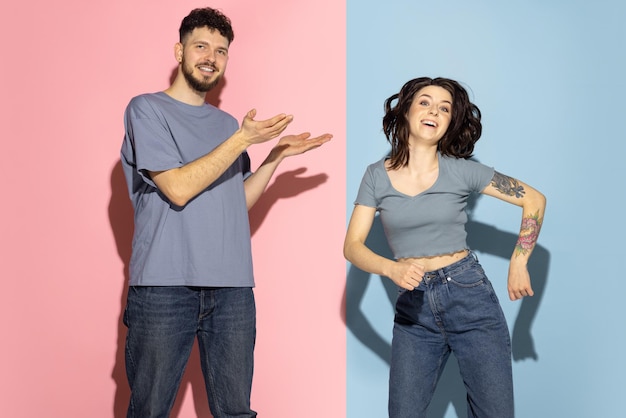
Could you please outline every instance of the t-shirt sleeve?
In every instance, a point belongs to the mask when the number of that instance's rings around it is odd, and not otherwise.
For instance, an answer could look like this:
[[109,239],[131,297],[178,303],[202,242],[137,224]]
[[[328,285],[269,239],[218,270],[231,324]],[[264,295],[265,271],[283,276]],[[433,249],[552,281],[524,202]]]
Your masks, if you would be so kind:
[[242,165],[242,169],[243,179],[245,180],[252,175],[251,166],[251,160],[249,155],[247,151],[244,151],[241,155]]
[[378,204],[375,193],[375,174],[373,166],[369,166],[366,171],[362,179],[354,204],[377,208]]
[[149,101],[143,97],[138,97],[131,100],[126,111],[125,120],[127,141],[131,142],[135,168],[145,181],[154,186],[154,184],[146,172],[151,171],[163,171],[182,166],[183,161],[165,121]]
[[469,189],[479,193],[486,188],[492,179],[495,171],[493,167],[490,167],[473,160],[464,160],[466,164],[465,177],[467,180]]

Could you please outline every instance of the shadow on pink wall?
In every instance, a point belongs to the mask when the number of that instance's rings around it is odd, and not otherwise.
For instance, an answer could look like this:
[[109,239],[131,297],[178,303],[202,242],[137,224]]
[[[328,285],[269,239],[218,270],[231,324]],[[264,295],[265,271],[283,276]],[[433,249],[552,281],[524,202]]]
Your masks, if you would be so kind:
[[[124,349],[126,334],[126,328],[122,321],[128,290],[128,270],[131,254],[133,227],[133,209],[129,197],[121,164],[118,160],[110,174],[111,196],[108,209],[110,224],[115,238],[118,254],[124,265],[124,270],[122,276],[124,281],[123,290],[120,296],[120,312],[118,319],[117,347],[115,357],[115,363],[111,376],[116,385],[113,409],[115,418],[125,418],[130,396],[130,392],[125,372],[125,358]],[[327,181],[328,175],[322,174],[306,177],[301,176],[306,170],[305,166],[294,170],[278,174],[250,212],[250,225],[252,235],[259,229],[271,208],[280,199],[294,197],[303,192],[316,188]],[[173,418],[179,417],[186,389],[191,387],[195,411],[198,418],[212,418],[209,408],[200,363],[198,347],[195,343],[181,383],[181,387],[171,414]],[[207,95],[207,102],[216,106],[220,103],[219,97],[226,81],[222,80],[220,84]],[[175,77],[176,71],[174,69],[171,80]]]
[[[128,290],[128,268],[130,260],[133,230],[133,209],[128,194],[121,163],[119,162],[114,166],[111,176],[111,199],[109,205],[109,219],[114,234],[119,256],[124,265],[122,293],[120,297],[120,311],[118,319],[117,347],[115,357],[115,363],[111,376],[116,385],[115,395],[113,407],[113,417],[118,418],[125,418],[130,397],[130,392],[125,372],[125,354],[124,350],[126,334],[126,328],[123,322],[123,316]],[[179,417],[184,397],[184,391],[191,386],[196,413],[198,418],[212,418],[204,388],[204,382],[200,367],[200,362],[197,344],[195,344],[190,357],[189,362],[181,383],[181,388],[170,416]]]

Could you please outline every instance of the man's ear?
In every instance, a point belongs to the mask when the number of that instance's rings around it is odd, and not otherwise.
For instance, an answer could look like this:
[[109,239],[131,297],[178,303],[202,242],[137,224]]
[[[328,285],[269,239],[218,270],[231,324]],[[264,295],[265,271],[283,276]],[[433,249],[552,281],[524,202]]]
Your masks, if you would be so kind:
[[176,59],[179,63],[182,62],[183,54],[183,47],[182,43],[178,42],[180,43],[176,43],[174,47],[175,57]]

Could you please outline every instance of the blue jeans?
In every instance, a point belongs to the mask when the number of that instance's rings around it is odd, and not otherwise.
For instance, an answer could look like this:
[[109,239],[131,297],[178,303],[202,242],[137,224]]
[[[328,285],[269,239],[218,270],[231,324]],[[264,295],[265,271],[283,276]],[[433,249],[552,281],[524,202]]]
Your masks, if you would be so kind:
[[124,318],[128,331],[126,342],[126,369],[131,391],[131,396],[127,416],[131,418],[169,417],[194,341],[198,338],[201,365],[211,412],[215,418],[246,417],[256,417],[256,413],[250,409],[250,399],[253,368],[253,355],[256,333],[256,309],[252,288],[202,288],[178,287],[148,287],[138,286],[130,288]]
[[513,392],[510,337],[506,321],[493,288],[474,254],[470,253],[467,257],[444,268],[426,273],[422,282],[414,291],[401,291],[397,299],[393,333],[389,394],[389,417],[394,418],[426,418],[426,411],[451,351],[457,358],[461,375],[467,391],[468,418],[510,418],[514,416]]

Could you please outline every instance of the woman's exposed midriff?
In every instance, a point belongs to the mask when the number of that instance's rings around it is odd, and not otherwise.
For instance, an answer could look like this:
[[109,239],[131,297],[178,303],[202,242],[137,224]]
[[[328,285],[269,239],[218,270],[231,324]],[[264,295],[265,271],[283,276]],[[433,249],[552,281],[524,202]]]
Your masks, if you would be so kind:
[[464,258],[469,254],[468,250],[464,249],[454,253],[432,256],[427,257],[423,257],[407,258],[399,259],[399,261],[412,261],[417,263],[423,266],[425,272],[437,270],[447,266],[456,262]]

